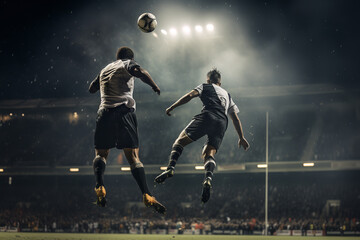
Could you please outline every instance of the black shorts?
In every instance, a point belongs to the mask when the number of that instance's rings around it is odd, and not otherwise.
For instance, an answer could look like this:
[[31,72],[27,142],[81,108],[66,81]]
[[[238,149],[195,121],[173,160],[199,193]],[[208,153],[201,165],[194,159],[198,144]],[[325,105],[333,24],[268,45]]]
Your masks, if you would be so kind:
[[188,136],[190,138],[195,141],[207,134],[207,140],[206,144],[210,145],[214,147],[218,150],[220,146],[226,130],[228,123],[227,117],[221,117],[216,114],[209,112],[203,112],[200,114],[196,115],[193,119],[184,130]]
[[113,108],[108,108],[99,110],[98,115],[96,122],[95,137],[95,149],[109,149],[115,147],[119,149],[128,148],[138,148],[139,145],[137,127],[137,121],[136,116],[133,109],[128,108],[124,105]]

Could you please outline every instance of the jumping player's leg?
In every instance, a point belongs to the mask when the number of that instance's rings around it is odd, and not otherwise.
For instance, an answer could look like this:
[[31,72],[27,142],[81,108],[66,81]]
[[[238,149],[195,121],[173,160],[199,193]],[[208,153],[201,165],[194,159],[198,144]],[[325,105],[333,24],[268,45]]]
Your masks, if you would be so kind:
[[208,144],[204,146],[202,154],[202,158],[204,162],[205,174],[205,178],[211,178],[211,180],[213,176],[213,172],[216,166],[215,158],[214,157],[217,151],[216,148]]
[[148,207],[152,207],[158,212],[163,214],[166,212],[166,208],[152,196],[148,188],[146,181],[146,177],[143,164],[142,163],[139,158],[139,148],[124,148],[124,153],[127,159],[131,169],[132,174],[138,185],[141,191],[143,196],[143,200],[144,204]]
[[109,152],[109,149],[95,149],[95,157],[93,161],[93,166],[96,183],[95,191],[97,196],[97,205],[104,207],[105,207],[106,203],[106,191],[104,185],[104,181],[103,176],[105,171],[106,165],[106,160],[108,156]]
[[174,175],[174,171],[177,161],[181,155],[184,147],[194,141],[190,138],[189,138],[185,131],[186,130],[183,130],[175,141],[172,147],[172,149],[169,158],[169,162],[166,170],[155,178],[155,182],[160,183],[165,182],[166,178],[171,177]]
[[103,108],[98,110],[98,116],[96,120],[96,125],[94,137],[95,153],[95,157],[93,161],[93,166],[96,183],[95,191],[97,199],[96,204],[103,207],[106,205],[106,191],[104,185],[104,181],[103,176],[105,171],[106,165],[106,160],[109,154],[109,150],[115,146],[115,130],[114,132],[115,127],[113,119],[113,114],[112,110]]
[[104,182],[103,177],[106,166],[106,160],[108,156],[109,152],[109,149],[95,149],[95,157],[93,161],[93,165],[94,173],[96,181],[96,188],[98,188],[100,186],[104,186]]
[[139,158],[139,148],[124,148],[124,153],[130,166],[132,174],[138,185],[142,193],[143,194],[147,193],[147,194],[151,195],[146,182],[144,167],[142,163]]
[[209,200],[210,196],[211,183],[213,175],[214,170],[216,166],[215,158],[214,157],[216,153],[216,148],[208,144],[203,148],[202,157],[204,161],[205,174],[205,178],[203,183],[202,198],[202,202],[205,203]]
[[176,165],[177,161],[181,155],[184,147],[193,142],[194,141],[190,138],[188,136],[185,131],[186,130],[183,130],[175,141],[172,147],[171,153],[169,157],[169,161],[168,168],[170,168],[174,169]]
[[205,174],[205,178],[203,182],[202,198],[202,202],[205,203],[209,200],[210,196],[210,190],[212,186],[211,182],[213,178],[213,173],[216,166],[215,155],[221,145],[227,126],[227,122],[222,120],[216,121],[214,120],[210,126],[209,130],[207,133],[208,138],[205,147],[203,148],[202,157],[204,162]]

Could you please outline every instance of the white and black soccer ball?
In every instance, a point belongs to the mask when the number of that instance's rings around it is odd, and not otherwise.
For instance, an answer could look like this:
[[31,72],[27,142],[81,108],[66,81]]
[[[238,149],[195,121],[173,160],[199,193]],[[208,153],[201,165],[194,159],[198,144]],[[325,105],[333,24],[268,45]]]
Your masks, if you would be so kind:
[[137,22],[139,29],[143,32],[148,33],[154,31],[157,25],[156,16],[151,13],[144,13],[140,15]]

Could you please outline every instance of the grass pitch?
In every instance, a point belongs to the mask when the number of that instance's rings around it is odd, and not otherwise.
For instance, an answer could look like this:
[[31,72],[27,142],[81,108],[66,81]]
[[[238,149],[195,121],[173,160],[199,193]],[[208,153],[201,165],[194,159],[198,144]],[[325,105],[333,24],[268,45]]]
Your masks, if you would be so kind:
[[291,236],[242,236],[210,235],[146,235],[124,234],[88,234],[76,233],[78,234],[70,233],[0,233],[0,240],[116,240],[174,240],[236,240],[234,239],[241,240],[249,239],[252,240],[268,240],[266,239],[273,240],[277,239],[284,240],[345,240],[359,240],[360,237],[313,237]]

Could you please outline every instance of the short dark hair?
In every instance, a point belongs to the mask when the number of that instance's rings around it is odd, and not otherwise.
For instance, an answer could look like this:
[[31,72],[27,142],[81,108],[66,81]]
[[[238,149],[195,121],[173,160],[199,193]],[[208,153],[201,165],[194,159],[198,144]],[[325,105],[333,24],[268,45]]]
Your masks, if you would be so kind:
[[132,50],[128,47],[120,47],[117,51],[116,55],[116,59],[132,59],[134,58],[134,54]]
[[207,74],[207,76],[209,79],[211,83],[220,83],[221,79],[221,74],[217,68],[212,68]]

